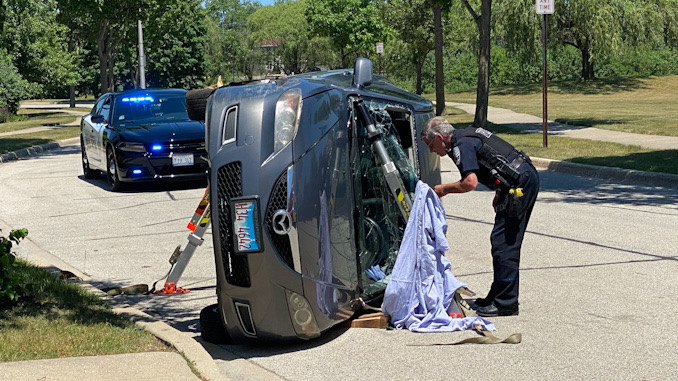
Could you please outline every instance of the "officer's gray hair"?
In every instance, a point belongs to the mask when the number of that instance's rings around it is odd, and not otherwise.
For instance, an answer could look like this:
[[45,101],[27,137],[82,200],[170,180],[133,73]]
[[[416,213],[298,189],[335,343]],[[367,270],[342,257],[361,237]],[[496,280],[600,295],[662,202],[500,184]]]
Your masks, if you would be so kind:
[[421,138],[423,139],[432,140],[436,138],[436,134],[440,134],[445,137],[451,136],[455,129],[445,118],[439,116],[430,119],[427,121],[421,133]]

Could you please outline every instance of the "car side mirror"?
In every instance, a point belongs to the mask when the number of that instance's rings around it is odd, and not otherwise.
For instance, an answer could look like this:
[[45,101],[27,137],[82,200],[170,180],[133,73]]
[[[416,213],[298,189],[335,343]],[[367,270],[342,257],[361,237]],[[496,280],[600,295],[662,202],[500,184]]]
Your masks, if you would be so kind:
[[358,87],[364,87],[370,85],[373,78],[372,67],[372,63],[369,59],[360,57],[356,59],[354,68],[353,77],[353,84]]
[[95,115],[91,117],[92,124],[93,123],[104,123],[105,121],[104,116],[102,115]]

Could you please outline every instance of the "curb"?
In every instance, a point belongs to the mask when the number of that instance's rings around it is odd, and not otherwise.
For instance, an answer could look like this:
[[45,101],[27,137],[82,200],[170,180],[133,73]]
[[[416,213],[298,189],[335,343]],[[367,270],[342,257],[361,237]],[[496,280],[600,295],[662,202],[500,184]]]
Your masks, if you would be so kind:
[[[82,281],[75,283],[87,291],[107,301],[111,306],[113,312],[129,319],[146,331],[175,348],[197,371],[202,379],[212,381],[231,380],[220,371],[213,358],[201,344],[189,335],[176,329],[156,318],[126,304],[117,302],[114,298],[89,283],[92,278],[41,248],[27,237],[16,247],[15,253],[20,258],[46,270],[58,276],[65,272],[70,272]],[[5,222],[0,219],[0,229],[9,232],[12,228]]]
[[655,172],[625,169],[614,167],[607,167],[590,165],[540,158],[531,158],[533,164],[537,169],[549,171],[567,173],[580,176],[621,181],[642,182],[646,186],[652,186],[672,188],[678,188],[678,175]]
[[12,152],[0,155],[0,164],[25,158],[38,155],[43,152],[59,148],[70,145],[73,145],[79,142],[79,138],[72,138],[56,142],[52,142],[36,146],[21,149],[17,151]]

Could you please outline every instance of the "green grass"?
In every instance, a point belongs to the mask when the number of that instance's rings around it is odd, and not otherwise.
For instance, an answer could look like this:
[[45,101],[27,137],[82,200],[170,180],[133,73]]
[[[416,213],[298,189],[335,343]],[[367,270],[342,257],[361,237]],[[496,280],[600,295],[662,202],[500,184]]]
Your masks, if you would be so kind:
[[52,130],[42,131],[31,133],[6,136],[0,136],[0,154],[11,152],[24,148],[56,141],[78,137],[80,130],[80,126],[75,127],[64,127]]
[[[543,148],[542,135],[527,133],[511,129],[507,127],[488,123],[488,129],[530,156],[586,164],[667,173],[678,174],[678,150],[655,151],[635,146],[631,146],[612,143],[555,136],[548,136],[548,148]],[[471,125],[474,116],[456,108],[447,107],[445,117],[458,128],[463,128]]]
[[[618,131],[655,135],[678,136],[678,76],[670,76],[643,78],[621,78],[583,82],[550,82],[547,92],[548,102],[548,119],[564,123]],[[492,88],[489,97],[489,105],[542,117],[542,89],[539,83],[535,84]],[[475,103],[476,94],[474,90],[447,93],[445,97],[446,101],[469,103]],[[434,96],[430,95],[426,97],[433,100]]]
[[13,268],[28,292],[17,306],[0,308],[0,361],[19,361],[37,359],[131,353],[150,351],[167,351],[172,350],[157,339],[128,320],[112,312],[104,300],[85,291],[77,285],[68,283],[51,275],[45,270],[31,265],[18,259]]
[[18,114],[19,117],[24,120],[10,122],[0,123],[0,133],[16,131],[34,127],[47,126],[56,126],[71,123],[76,120],[77,116],[61,112],[52,112],[44,110],[34,109],[21,109]]

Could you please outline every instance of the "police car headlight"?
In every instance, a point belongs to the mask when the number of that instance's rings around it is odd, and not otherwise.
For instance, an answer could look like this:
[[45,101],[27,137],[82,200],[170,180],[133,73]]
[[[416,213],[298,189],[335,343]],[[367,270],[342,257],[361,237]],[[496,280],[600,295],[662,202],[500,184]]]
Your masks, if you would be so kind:
[[118,146],[117,148],[123,151],[134,152],[146,152],[146,148],[143,143],[125,142],[121,142]]
[[292,89],[283,93],[279,98],[276,104],[274,128],[274,153],[278,152],[285,146],[291,142],[295,135],[298,127],[300,112],[302,104],[301,93],[301,89]]

